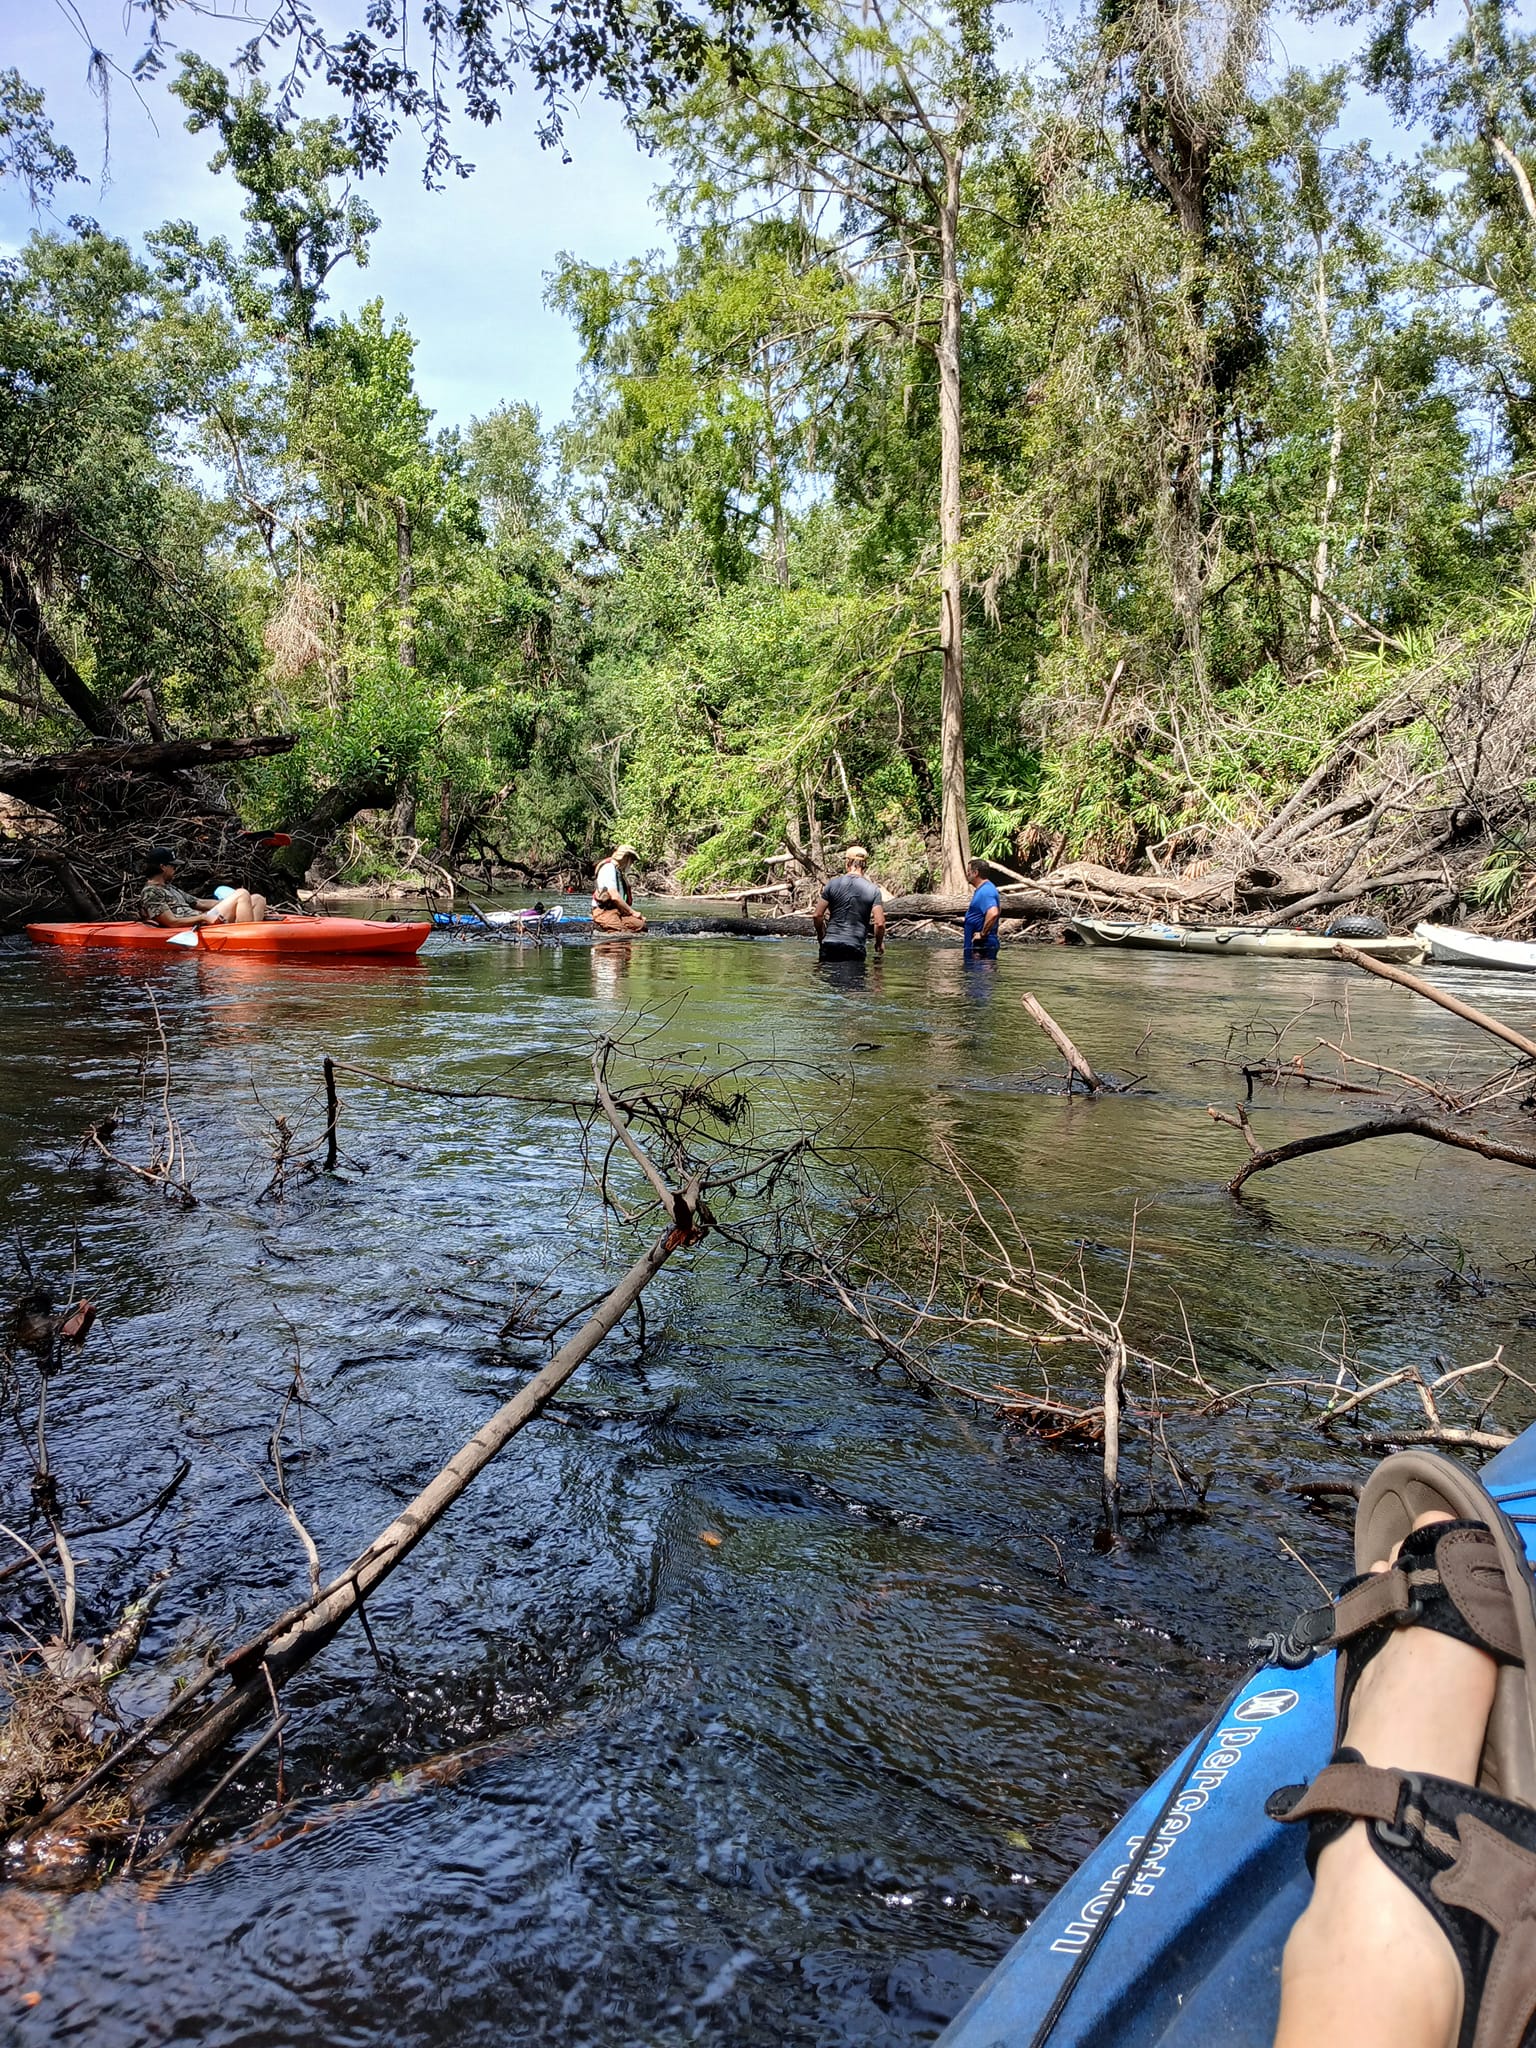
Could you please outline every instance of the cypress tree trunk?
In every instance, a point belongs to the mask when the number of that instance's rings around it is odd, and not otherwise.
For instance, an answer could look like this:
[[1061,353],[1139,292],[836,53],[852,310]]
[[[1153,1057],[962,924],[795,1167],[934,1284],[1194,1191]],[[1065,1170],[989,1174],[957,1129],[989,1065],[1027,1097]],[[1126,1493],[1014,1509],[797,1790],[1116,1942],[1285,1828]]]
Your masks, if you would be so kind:
[[409,511],[403,499],[395,499],[397,567],[397,598],[401,611],[400,661],[405,668],[414,669],[418,663],[412,608],[414,592],[414,575],[412,553],[412,537]]
[[939,219],[942,285],[941,318],[937,353],[940,405],[941,651],[941,890],[957,896],[965,890],[969,852],[964,743],[961,529],[962,407],[959,360],[962,299],[958,265],[958,247],[961,156],[958,148],[944,154],[945,187]]

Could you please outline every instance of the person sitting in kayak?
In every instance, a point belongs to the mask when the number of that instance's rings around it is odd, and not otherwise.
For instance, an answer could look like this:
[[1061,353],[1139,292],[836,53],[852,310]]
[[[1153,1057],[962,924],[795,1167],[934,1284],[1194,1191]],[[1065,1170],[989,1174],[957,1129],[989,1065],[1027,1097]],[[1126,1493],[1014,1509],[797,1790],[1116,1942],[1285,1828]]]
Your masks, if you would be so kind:
[[972,858],[967,864],[967,874],[974,891],[964,919],[964,953],[966,959],[996,960],[999,951],[1000,897],[996,886],[985,877],[980,862]]
[[646,932],[647,920],[633,909],[633,897],[628,871],[638,858],[636,849],[626,842],[619,845],[610,857],[599,866],[592,896],[594,929],[602,932],[636,934]]
[[881,888],[867,877],[868,851],[861,845],[850,845],[845,851],[846,873],[828,879],[812,914],[819,945],[819,959],[824,962],[849,961],[864,963],[868,938],[873,934],[876,957],[883,955],[886,923]]
[[169,928],[189,928],[205,924],[262,922],[268,918],[267,898],[242,888],[226,893],[223,898],[194,899],[174,884],[178,858],[173,847],[159,846],[151,849],[147,859],[146,878],[139,894],[140,915],[145,922]]

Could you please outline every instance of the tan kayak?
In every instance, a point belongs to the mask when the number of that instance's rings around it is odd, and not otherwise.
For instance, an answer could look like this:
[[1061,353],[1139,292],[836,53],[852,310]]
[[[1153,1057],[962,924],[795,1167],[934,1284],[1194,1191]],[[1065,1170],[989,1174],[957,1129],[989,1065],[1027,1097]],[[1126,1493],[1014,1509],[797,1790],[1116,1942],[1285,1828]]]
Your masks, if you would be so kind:
[[[1263,930],[1238,925],[1181,927],[1168,924],[1079,917],[1068,920],[1070,929],[1089,944],[1188,953],[1325,960],[1337,957],[1338,939],[1281,928]],[[1344,942],[1361,952],[1380,959],[1409,965],[1423,959],[1425,948],[1419,937],[1352,938]]]

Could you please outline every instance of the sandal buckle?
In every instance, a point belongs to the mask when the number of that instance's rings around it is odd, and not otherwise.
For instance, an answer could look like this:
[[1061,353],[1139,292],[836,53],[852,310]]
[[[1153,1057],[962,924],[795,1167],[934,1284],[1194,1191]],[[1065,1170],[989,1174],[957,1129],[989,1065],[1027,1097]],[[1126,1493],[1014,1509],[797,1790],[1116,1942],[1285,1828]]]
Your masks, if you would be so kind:
[[1250,1649],[1263,1655],[1264,1661],[1288,1670],[1303,1669],[1332,1644],[1336,1609],[1329,1605],[1301,1611],[1285,1631],[1271,1630],[1264,1637],[1251,1639]]
[[[1414,1850],[1422,1837],[1422,1781],[1417,1773],[1403,1773],[1397,1808],[1392,1825],[1378,1819],[1373,1825],[1378,1839],[1385,1844],[1404,1850]],[[1407,1820],[1410,1806],[1420,1809],[1421,1819],[1417,1824]]]

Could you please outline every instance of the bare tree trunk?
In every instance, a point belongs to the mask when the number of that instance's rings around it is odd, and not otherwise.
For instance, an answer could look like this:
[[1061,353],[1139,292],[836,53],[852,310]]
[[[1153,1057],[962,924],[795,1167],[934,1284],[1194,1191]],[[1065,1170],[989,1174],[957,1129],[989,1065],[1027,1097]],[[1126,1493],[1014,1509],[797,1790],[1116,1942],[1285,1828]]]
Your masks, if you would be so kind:
[[1338,489],[1343,437],[1343,417],[1336,358],[1332,342],[1323,241],[1320,233],[1316,240],[1316,297],[1319,334],[1324,360],[1331,420],[1330,444],[1313,571],[1313,590],[1309,601],[1307,643],[1308,653],[1315,653],[1323,636],[1326,620],[1324,604],[1330,561],[1331,520]]
[[788,588],[789,577],[787,520],[785,515],[782,472],[775,423],[772,369],[768,347],[765,343],[763,354],[762,380],[765,427],[765,447],[771,502],[772,530],[775,580],[780,588]]
[[964,892],[969,851],[964,742],[961,528],[962,406],[959,349],[963,305],[958,263],[959,214],[962,155],[957,147],[944,154],[945,188],[939,219],[942,279],[941,321],[937,352],[940,406],[941,651],[941,888],[946,895]]
[[117,723],[91,686],[86,682],[48,627],[39,596],[23,564],[8,552],[3,541],[3,521],[0,521],[0,633],[23,651],[60,700],[88,732],[100,738],[110,738],[117,731]]
[[417,667],[417,653],[412,606],[414,591],[414,575],[412,553],[412,537],[409,511],[403,499],[395,499],[397,568],[397,600],[401,610],[402,624],[399,654],[402,665],[408,669]]

